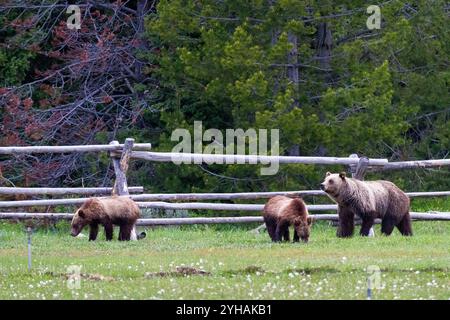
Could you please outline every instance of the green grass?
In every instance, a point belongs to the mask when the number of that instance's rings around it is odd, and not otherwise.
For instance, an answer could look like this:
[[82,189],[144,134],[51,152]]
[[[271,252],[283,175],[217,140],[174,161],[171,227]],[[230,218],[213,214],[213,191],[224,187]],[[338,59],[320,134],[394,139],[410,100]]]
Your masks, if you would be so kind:
[[[415,234],[412,238],[402,237],[396,230],[391,237],[381,237],[378,225],[375,238],[336,239],[335,228],[325,223],[318,223],[314,226],[310,241],[307,245],[290,243],[272,244],[266,234],[254,234],[240,227],[213,227],[197,226],[178,228],[160,228],[148,231],[147,238],[138,242],[105,242],[102,233],[96,242],[70,237],[67,223],[58,224],[56,230],[41,229],[33,234],[33,267],[30,273],[27,269],[27,255],[26,236],[23,225],[0,223],[0,299],[366,299],[367,266],[376,265],[381,269],[381,288],[373,290],[374,299],[450,299],[450,222],[415,222],[413,226]],[[82,265],[81,289],[69,289],[67,285],[67,268],[71,265]],[[176,272],[178,265],[206,271],[206,275],[188,275]]]
[[[382,237],[377,225],[375,238],[364,238],[357,236],[350,239],[338,239],[335,235],[335,228],[324,222],[314,224],[309,244],[295,244],[291,243],[273,244],[266,233],[256,234],[248,231],[257,225],[241,227],[227,225],[209,226],[191,226],[148,230],[147,238],[138,242],[106,242],[102,233],[97,242],[88,242],[86,238],[70,238],[68,223],[59,223],[56,228],[42,227],[37,229],[32,238],[33,267],[31,273],[27,269],[27,245],[24,225],[0,222],[0,299],[366,299],[367,275],[366,267],[375,266],[380,267],[381,287],[373,291],[373,299],[450,299],[450,222],[413,222],[414,237],[403,237],[396,231],[389,237]],[[412,203],[412,211],[450,211],[450,201],[446,199],[415,199]],[[81,266],[81,289],[68,288],[68,268],[74,265]],[[180,267],[192,272],[203,270],[206,274],[191,274],[180,272]]]

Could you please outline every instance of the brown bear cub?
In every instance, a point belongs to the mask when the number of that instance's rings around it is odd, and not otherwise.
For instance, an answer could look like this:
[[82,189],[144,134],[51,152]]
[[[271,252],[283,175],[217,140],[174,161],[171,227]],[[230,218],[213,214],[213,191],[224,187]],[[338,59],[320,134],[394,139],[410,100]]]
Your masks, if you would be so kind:
[[294,225],[294,234],[293,241],[298,242],[299,238],[304,242],[308,242],[310,233],[310,229],[312,221],[312,217],[309,217],[307,208],[304,202],[301,198],[291,198],[284,196],[276,196],[269,199],[264,208],[263,214],[265,223],[270,237],[271,237],[272,241],[277,242],[281,241],[283,236],[285,241],[289,241],[289,226]]
[[103,225],[105,230],[106,240],[112,240],[113,236],[113,225],[117,225],[120,226],[120,230],[118,240],[122,241],[126,241],[130,240],[132,230],[136,222],[140,215],[140,210],[136,203],[128,197],[113,196],[109,198],[90,198],[78,209],[74,215],[71,226],[71,235],[76,237],[87,224],[90,228],[89,241],[94,241],[97,237],[99,224]]
[[396,226],[403,235],[408,236],[412,235],[412,231],[411,220],[409,212],[410,206],[410,201],[408,196],[392,182],[382,180],[374,181],[362,181],[346,177],[345,172],[339,174],[327,172],[324,182],[320,185],[322,190],[326,192],[329,197],[338,204],[339,225],[337,232],[337,237],[349,237],[353,235],[354,227],[354,217],[356,213],[362,220],[362,226],[360,232],[361,236],[367,236],[374,223],[374,219],[378,218],[382,220],[381,230],[383,234],[390,235]]

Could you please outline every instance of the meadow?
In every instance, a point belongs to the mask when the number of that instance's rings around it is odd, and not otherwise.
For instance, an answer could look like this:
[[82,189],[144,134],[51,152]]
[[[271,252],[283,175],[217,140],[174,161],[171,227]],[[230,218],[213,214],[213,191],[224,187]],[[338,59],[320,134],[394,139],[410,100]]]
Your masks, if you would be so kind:
[[[69,223],[62,222],[50,227],[37,228],[32,235],[32,271],[27,270],[27,240],[24,223],[0,222],[0,299],[366,299],[368,268],[379,268],[379,286],[373,290],[372,299],[450,299],[450,222],[413,222],[414,237],[402,237],[397,230],[389,237],[380,236],[380,226],[375,226],[376,238],[355,237],[348,239],[335,238],[335,228],[326,222],[314,224],[309,244],[271,243],[266,233],[255,233],[251,231],[256,225],[190,226],[147,229],[147,238],[137,242],[105,242],[102,232],[96,242],[88,242],[86,238],[72,238],[69,234]],[[415,210],[448,210],[449,201],[439,200],[431,202],[418,200],[412,205]],[[69,275],[75,266],[81,266],[80,282],[74,282]]]

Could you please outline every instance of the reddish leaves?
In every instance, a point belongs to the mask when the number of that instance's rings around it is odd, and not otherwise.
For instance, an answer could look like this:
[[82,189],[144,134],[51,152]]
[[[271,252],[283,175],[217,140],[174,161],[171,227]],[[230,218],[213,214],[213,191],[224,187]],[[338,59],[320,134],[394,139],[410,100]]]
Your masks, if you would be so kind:
[[31,140],[38,141],[42,139],[43,135],[43,129],[41,125],[35,122],[32,122],[25,127],[25,133]]
[[[137,27],[143,24],[145,15],[138,15],[135,6],[126,1],[104,2],[100,5],[90,1],[81,7],[81,29],[68,29],[66,23],[67,15],[61,14],[60,8],[36,5],[32,7],[17,3],[17,16],[31,18],[27,21],[17,20],[13,22],[17,35],[27,39],[37,39],[35,44],[25,40],[21,48],[38,54],[34,55],[25,82],[12,89],[0,88],[0,104],[5,106],[0,117],[0,143],[7,145],[33,145],[40,144],[61,145],[78,143],[85,144],[93,141],[99,132],[114,132],[119,127],[135,124],[141,118],[140,111],[146,106],[144,94],[137,95],[134,89],[136,83],[143,85],[151,81],[150,76],[151,70],[142,59],[138,59],[136,47],[145,48],[145,37],[142,28]],[[31,166],[28,160],[11,169],[20,175],[25,174],[35,179],[42,172],[40,183],[49,185],[58,183],[57,179],[66,176],[82,167],[77,161],[84,161],[74,155],[40,155],[36,158],[52,164],[56,158],[65,160],[55,164],[54,170],[45,167]],[[149,12],[151,6],[149,2],[143,11]],[[118,113],[123,120],[118,122]],[[60,19],[55,24],[54,18]]]
[[30,98],[25,98],[27,99],[23,100],[23,105],[25,110],[28,111],[29,111],[33,104],[33,100]]
[[107,96],[103,96],[102,98],[102,102],[105,104],[108,104],[112,102],[112,98],[108,95]]

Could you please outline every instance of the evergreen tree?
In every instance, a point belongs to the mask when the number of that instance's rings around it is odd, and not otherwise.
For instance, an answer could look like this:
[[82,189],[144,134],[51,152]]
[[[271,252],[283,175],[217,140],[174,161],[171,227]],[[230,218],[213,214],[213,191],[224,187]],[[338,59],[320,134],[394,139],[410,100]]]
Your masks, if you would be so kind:
[[[159,66],[156,72],[160,80],[163,97],[158,106],[166,132],[156,146],[168,152],[175,143],[169,140],[171,130],[180,127],[192,128],[194,121],[203,121],[204,128],[280,128],[281,154],[296,155],[346,156],[352,153],[374,157],[385,157],[395,159],[442,157],[448,148],[448,126],[444,126],[448,118],[448,27],[444,1],[399,1],[387,2],[381,7],[382,21],[380,30],[369,30],[366,25],[367,15],[365,1],[248,1],[244,3],[236,1],[160,1],[155,14],[147,20],[147,36],[158,46],[158,50],[148,54],[147,59]],[[177,174],[170,178],[170,188],[187,191],[194,185],[203,189],[219,191],[242,189],[302,188],[308,186],[319,178],[321,170],[303,166],[283,166],[276,179],[266,179],[258,176],[258,167],[240,166],[208,166],[208,170],[220,175],[205,175],[200,168],[185,166],[176,168]],[[167,170],[174,170],[172,164],[159,167],[158,176],[167,177]],[[430,151],[430,139],[436,139],[440,144]],[[158,187],[166,190],[167,180],[160,178]]]

